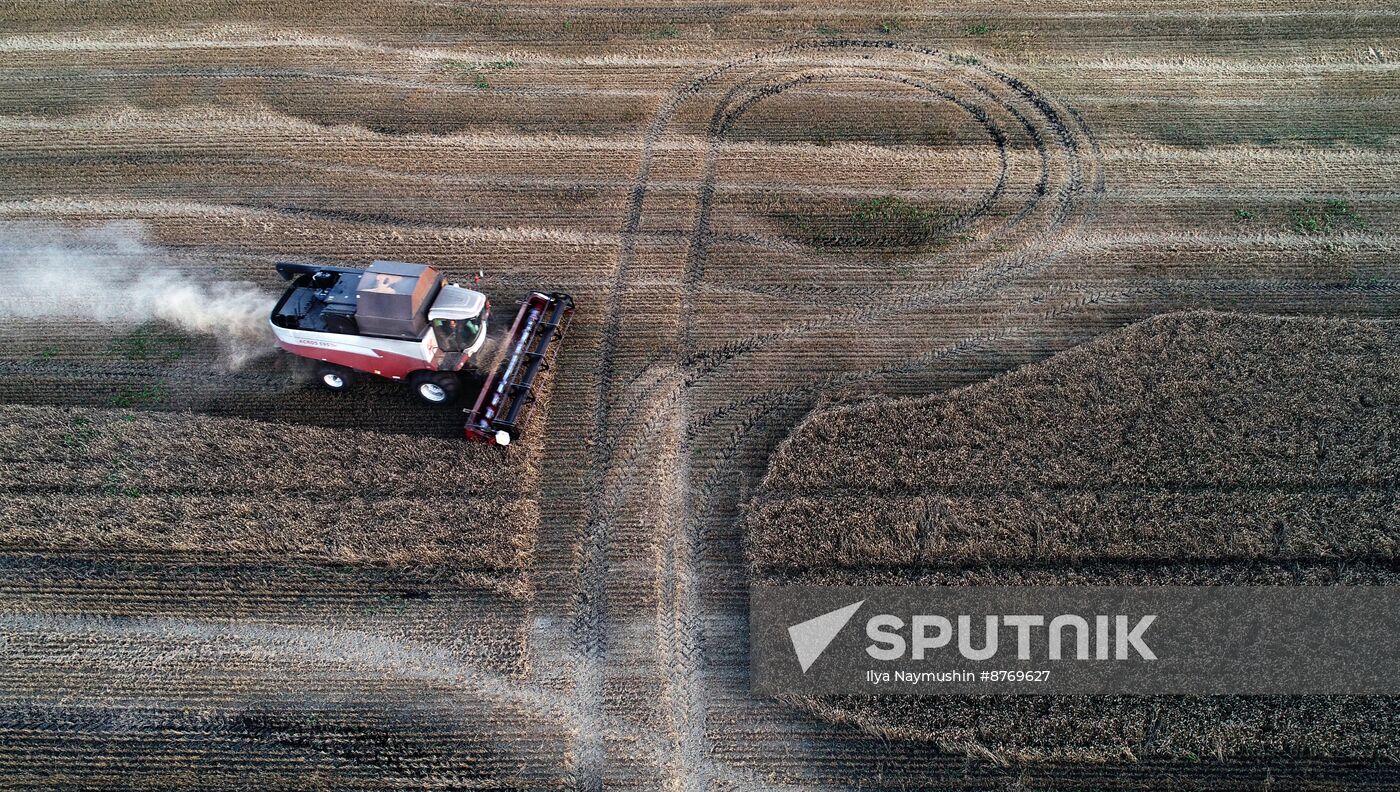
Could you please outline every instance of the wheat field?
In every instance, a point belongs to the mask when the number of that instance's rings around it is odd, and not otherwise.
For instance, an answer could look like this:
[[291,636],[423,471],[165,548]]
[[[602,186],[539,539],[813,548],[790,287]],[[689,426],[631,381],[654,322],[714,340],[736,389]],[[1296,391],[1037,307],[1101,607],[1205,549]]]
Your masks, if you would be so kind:
[[[0,769],[14,788],[538,788],[733,789],[1358,787],[1394,784],[1394,757],[1220,756],[1004,761],[1002,746],[939,745],[872,722],[856,705],[834,713],[748,693],[746,506],[777,447],[815,407],[937,396],[1039,361],[1160,313],[1193,309],[1364,321],[1399,317],[1400,18],[1386,3],[900,3],[330,2],[137,2],[0,4],[0,242],[21,248],[34,223],[80,230],[134,222],[169,269],[276,293],[275,260],[361,265],[376,257],[434,264],[507,306],[531,287],[571,292],[579,304],[528,459],[486,460],[453,445],[455,417],[412,406],[399,386],[381,382],[339,398],[314,390],[288,358],[260,357],[235,370],[214,364],[218,343],[157,324],[128,327],[81,316],[0,318],[0,401],[5,407],[0,666]],[[421,502],[392,534],[342,532],[335,511],[378,525],[397,499]],[[1269,506],[1302,517],[1337,505],[1307,493]],[[1348,553],[1374,538],[1357,533],[1304,545],[1307,551]],[[1085,515],[1090,506],[1069,500],[1033,504],[1041,515]],[[6,254],[0,283],[24,280],[24,258]],[[331,478],[301,476],[296,459],[339,467]],[[383,482],[367,501],[352,501],[356,475]],[[159,468],[175,464],[204,479],[187,487]],[[1176,505],[1184,516],[1222,507],[1206,498]],[[1247,495],[1221,493],[1226,509],[1253,510]],[[239,450],[187,449],[246,435]],[[1109,522],[1132,517],[1112,503],[1093,506]],[[980,513],[974,498],[941,505]],[[1349,507],[1387,515],[1385,501]]]
[[[1399,465],[1390,439],[1400,428],[1392,406],[1400,395],[1400,325],[1390,322],[1199,313],[1161,315],[986,382],[934,397],[872,400],[813,412],[779,448],[746,516],[750,563],[756,578],[770,582],[1062,585],[1395,585],[1400,541]],[[1394,697],[1184,696],[986,696],[972,699],[838,698],[802,702],[813,712],[875,731],[1007,763],[1063,759],[1097,763],[1119,759],[1182,761],[1197,757],[1266,763],[1284,756],[1377,762],[1374,783],[1393,776],[1397,743]],[[862,433],[900,433],[899,445],[852,442]]]

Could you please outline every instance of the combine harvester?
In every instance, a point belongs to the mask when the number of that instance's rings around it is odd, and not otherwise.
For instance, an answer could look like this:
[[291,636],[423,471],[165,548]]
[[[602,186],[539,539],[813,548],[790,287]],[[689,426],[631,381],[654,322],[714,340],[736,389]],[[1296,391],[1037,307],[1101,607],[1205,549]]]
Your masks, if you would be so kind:
[[571,296],[563,293],[530,292],[522,302],[507,336],[491,348],[495,352],[483,367],[476,359],[486,345],[490,305],[484,294],[447,282],[442,274],[428,265],[376,260],[365,270],[278,262],[276,271],[291,284],[273,308],[270,321],[279,346],[290,353],[319,362],[317,377],[323,386],[336,391],[347,390],[361,372],[408,382],[421,399],[436,406],[455,402],[467,382],[480,386],[464,427],[468,439],[508,446],[516,437],[525,407],[534,400],[533,385],[574,306]]

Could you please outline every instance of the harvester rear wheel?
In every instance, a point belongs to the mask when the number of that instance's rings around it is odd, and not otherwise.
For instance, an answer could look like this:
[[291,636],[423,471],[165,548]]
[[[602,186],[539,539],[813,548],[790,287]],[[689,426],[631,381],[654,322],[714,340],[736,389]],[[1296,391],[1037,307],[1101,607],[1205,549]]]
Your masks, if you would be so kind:
[[355,379],[353,370],[334,364],[324,363],[317,367],[316,376],[318,382],[324,387],[332,391],[341,392],[347,390],[353,385]]
[[421,372],[410,379],[410,384],[418,398],[429,404],[436,405],[444,405],[452,403],[458,395],[460,388],[460,381],[455,374],[444,372]]

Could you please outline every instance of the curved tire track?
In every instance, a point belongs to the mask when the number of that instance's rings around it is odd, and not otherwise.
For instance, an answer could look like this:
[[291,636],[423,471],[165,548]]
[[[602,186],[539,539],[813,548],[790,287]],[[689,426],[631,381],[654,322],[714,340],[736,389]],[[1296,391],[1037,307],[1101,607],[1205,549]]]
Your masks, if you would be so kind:
[[[605,321],[594,417],[594,451],[581,564],[583,590],[575,623],[575,647],[582,659],[575,685],[581,708],[602,707],[608,624],[607,586],[610,531],[658,453],[672,458],[680,485],[665,512],[665,544],[657,610],[672,727],[678,753],[668,769],[683,788],[705,788],[713,777],[706,724],[704,637],[701,625],[699,526],[689,487],[689,459],[700,430],[691,431],[688,394],[700,384],[721,383],[723,371],[749,355],[839,324],[871,321],[989,290],[1042,259],[1046,251],[997,258],[948,284],[767,333],[751,334],[716,348],[698,349],[691,321],[695,291],[702,285],[712,232],[711,222],[718,158],[728,129],[759,102],[791,88],[824,79],[863,77],[902,83],[955,103],[977,119],[990,119],[981,106],[919,79],[838,65],[836,69],[776,76],[764,84],[752,77],[732,87],[712,114],[704,173],[683,279],[679,360],[667,363],[664,353],[653,357],[619,394],[615,389],[618,343],[623,327],[622,308],[639,237],[654,149],[682,105],[731,72],[786,54],[855,48],[899,50],[947,60],[941,53],[883,43],[822,41],[792,45],[718,67],[683,86],[664,104],[646,135]],[[994,237],[994,242],[1023,222],[1048,199],[1048,228],[1061,242],[1083,184],[1084,167],[1077,154],[1082,125],[1065,126],[1058,111],[1021,82],[980,66],[961,86],[984,101],[995,101],[1023,128],[1036,149],[1041,165],[1036,185],[1021,207]],[[580,739],[576,782],[582,788],[601,788],[606,749],[600,737]],[[1052,162],[1038,125],[1049,124],[1066,167],[1063,181],[1051,192]],[[678,448],[652,449],[652,444],[676,418],[685,429]],[[1004,171],[992,193],[958,221],[965,225],[989,210],[1006,186]],[[759,415],[771,408],[765,403],[801,401],[820,379],[804,387],[760,399]],[[1038,123],[1002,93],[1018,97],[1041,115]],[[1005,136],[995,126],[990,134],[1005,165]],[[716,479],[712,476],[696,491],[707,501]],[[750,412],[737,435],[760,418]],[[762,240],[743,240],[745,246],[766,247]],[[616,427],[613,415],[627,416]]]

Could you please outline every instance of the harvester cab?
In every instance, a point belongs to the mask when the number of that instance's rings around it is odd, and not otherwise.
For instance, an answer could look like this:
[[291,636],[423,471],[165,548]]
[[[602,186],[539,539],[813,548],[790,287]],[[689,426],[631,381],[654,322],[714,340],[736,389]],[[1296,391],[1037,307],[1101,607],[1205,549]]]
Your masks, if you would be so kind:
[[515,438],[527,406],[535,400],[537,378],[557,349],[556,343],[574,306],[569,294],[532,292],[523,299],[507,336],[488,346],[490,304],[484,294],[449,282],[433,266],[377,260],[364,269],[281,263],[275,268],[290,285],[274,307],[269,321],[281,349],[318,362],[317,378],[326,388],[346,391],[358,376],[369,374],[408,382],[420,399],[433,404],[452,404],[470,385],[479,385],[464,430],[469,439],[508,446]]

